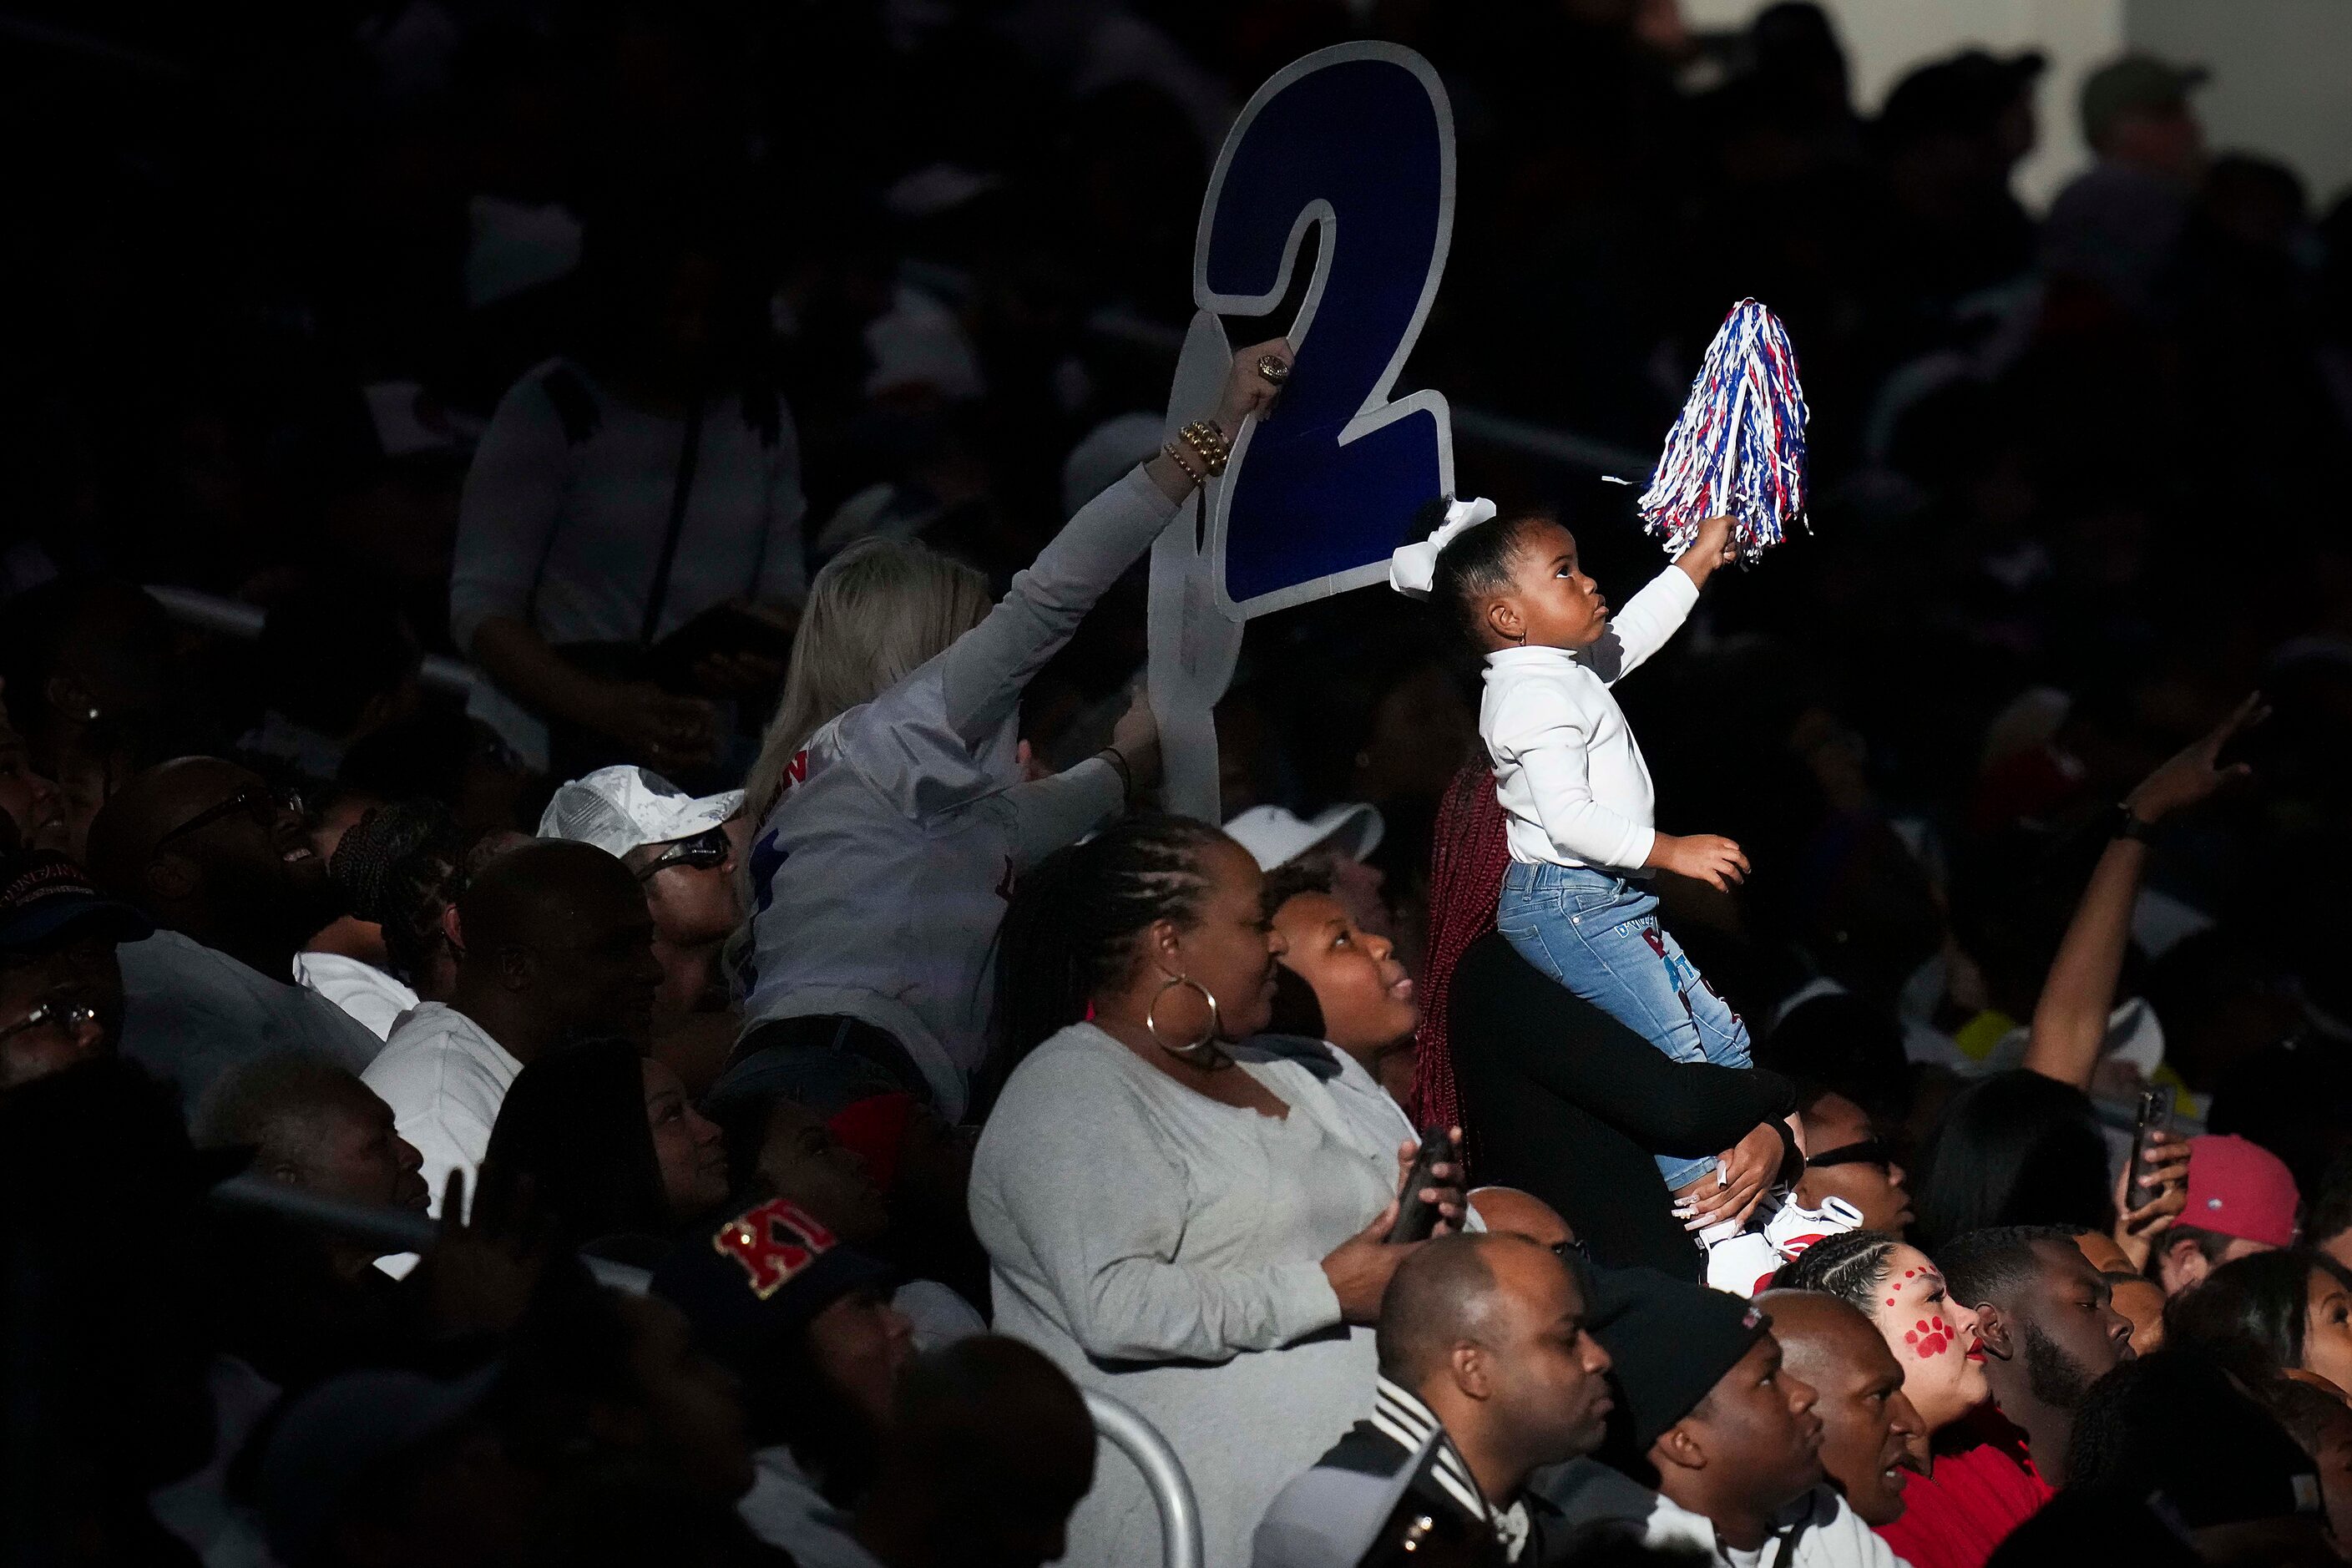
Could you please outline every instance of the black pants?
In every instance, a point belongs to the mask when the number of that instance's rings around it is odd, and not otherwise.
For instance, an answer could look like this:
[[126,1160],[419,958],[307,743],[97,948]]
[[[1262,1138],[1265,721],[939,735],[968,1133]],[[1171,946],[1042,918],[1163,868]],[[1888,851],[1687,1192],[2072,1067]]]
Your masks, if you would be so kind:
[[931,1087],[897,1037],[859,1018],[836,1015],[814,1015],[772,1021],[750,1031],[738,1042],[720,1081],[753,1056],[765,1052],[810,1053],[805,1076],[812,1081],[808,1093],[791,1096],[809,1103],[831,1098],[818,1086],[836,1079],[845,1085],[864,1077],[888,1080],[878,1088],[902,1089],[925,1106],[936,1106]]

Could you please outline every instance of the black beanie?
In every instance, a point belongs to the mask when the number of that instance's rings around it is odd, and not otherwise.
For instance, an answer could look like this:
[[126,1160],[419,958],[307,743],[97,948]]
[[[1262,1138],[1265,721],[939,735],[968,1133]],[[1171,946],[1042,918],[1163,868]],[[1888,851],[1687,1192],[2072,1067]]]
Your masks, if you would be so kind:
[[1769,1319],[1745,1299],[1673,1278],[1649,1267],[1593,1271],[1595,1288],[1588,1326],[1612,1359],[1612,1380],[1630,1440],[1631,1458],[1644,1456],[1657,1437],[1696,1406],[1769,1331]]

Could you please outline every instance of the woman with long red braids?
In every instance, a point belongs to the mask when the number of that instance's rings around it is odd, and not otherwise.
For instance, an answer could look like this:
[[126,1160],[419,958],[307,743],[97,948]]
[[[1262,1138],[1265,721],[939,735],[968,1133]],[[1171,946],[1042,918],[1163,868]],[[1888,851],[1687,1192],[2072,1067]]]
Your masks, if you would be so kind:
[[1493,774],[1482,763],[1458,772],[1443,799],[1433,830],[1428,946],[1417,1042],[1417,1121],[1423,1125],[1461,1125],[1472,1179],[1522,1189],[1547,1202],[1569,1222],[1595,1261],[1612,1266],[1646,1264],[1696,1281],[1706,1256],[1672,1216],[1653,1154],[1723,1152],[1738,1183],[1759,1184],[1784,1173],[1790,1149],[1780,1124],[1794,1109],[1795,1087],[1776,1073],[1669,1061],[1635,1033],[1528,965],[1495,930],[1496,899],[1509,858]]
[[1443,797],[1433,826],[1426,949],[1416,1041],[1415,1100],[1420,1125],[1464,1126],[1448,1039],[1449,998],[1454,970],[1473,942],[1496,929],[1496,899],[1510,859],[1492,770],[1482,758],[1458,769]]

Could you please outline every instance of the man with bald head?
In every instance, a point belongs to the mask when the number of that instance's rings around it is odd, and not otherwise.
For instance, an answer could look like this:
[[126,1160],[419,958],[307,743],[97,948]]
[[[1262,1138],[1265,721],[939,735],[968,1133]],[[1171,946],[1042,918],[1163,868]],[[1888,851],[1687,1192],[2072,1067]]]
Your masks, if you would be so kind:
[[1562,1216],[1546,1202],[1523,1190],[1501,1186],[1487,1186],[1475,1189],[1466,1194],[1466,1201],[1488,1232],[1519,1236],[1558,1253],[1578,1249],[1573,1232]]
[[1428,1243],[1399,1268],[1385,1294],[1376,1340],[1381,1369],[1373,1413],[1277,1498],[1256,1532],[1255,1568],[1297,1568],[1357,1562],[1401,1509],[1420,1513],[1435,1531],[1490,1539],[1505,1561],[1521,1565],[1554,1562],[1567,1545],[1554,1512],[1524,1489],[1534,1470],[1589,1453],[1601,1444],[1611,1403],[1605,1381],[1610,1357],[1586,1331],[1584,1290],[1568,1263],[1545,1246],[1508,1234],[1451,1235]]
[[1822,1422],[1821,1460],[1830,1485],[1843,1494],[1854,1513],[1873,1528],[1891,1523],[1904,1515],[1907,1453],[1927,1434],[1924,1421],[1903,1392],[1904,1372],[1873,1322],[1851,1304],[1820,1292],[1790,1289],[1768,1291],[1755,1300],[1769,1317],[1789,1372],[1817,1391],[1813,1413]]
[[425,1002],[403,1016],[362,1079],[394,1110],[398,1135],[418,1150],[436,1215],[451,1173],[462,1173],[469,1192],[506,1090],[525,1065],[561,1044],[597,1036],[621,1036],[643,1047],[649,1037],[654,994],[663,974],[652,951],[654,927],[643,890],[624,863],[592,845],[534,839],[490,860],[456,900],[460,954],[453,994],[446,1004]]
[[298,802],[271,791],[257,774],[222,759],[192,755],[161,764],[132,776],[98,812],[89,833],[89,871],[100,889],[145,912],[160,929],[117,950],[126,994],[121,1051],[176,1084],[192,1105],[226,1068],[251,1057],[289,1050],[320,1055],[355,1071],[366,1066],[378,1049],[374,1037],[332,1004],[292,983],[292,956],[340,911],[323,861],[311,847]]

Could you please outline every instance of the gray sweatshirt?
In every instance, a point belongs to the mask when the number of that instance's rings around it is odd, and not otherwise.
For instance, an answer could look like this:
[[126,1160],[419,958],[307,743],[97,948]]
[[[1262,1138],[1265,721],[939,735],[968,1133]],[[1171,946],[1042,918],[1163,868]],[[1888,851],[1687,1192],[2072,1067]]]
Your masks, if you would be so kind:
[[[1249,1561],[1251,1535],[1271,1500],[1370,1409],[1377,1371],[1371,1330],[1347,1328],[1319,1260],[1367,1226],[1393,1196],[1398,1173],[1391,1133],[1342,1103],[1320,1078],[1289,1059],[1242,1065],[1291,1109],[1284,1120],[1213,1101],[1155,1070],[1092,1025],[1076,1025],[1040,1046],[1012,1076],[975,1152],[971,1216],[991,1258],[995,1327],[1041,1348],[1079,1384],[1128,1402],[1162,1431],[1183,1462],[1201,1505],[1209,1568],[1240,1568]],[[1160,1526],[1139,1475],[1121,1454],[1098,1448],[1096,1486],[1070,1521],[1067,1565],[1130,1564],[1158,1561]]]
[[1018,700],[1026,683],[1067,640],[1094,602],[1146,551],[1177,510],[1139,467],[1078,512],[981,624],[887,691],[818,729],[787,771],[785,790],[757,833],[748,863],[755,900],[745,1028],[785,1017],[840,1014],[858,1018],[896,1036],[928,1079],[942,1114],[961,1116],[970,1076],[985,1057],[990,1004],[987,962],[1013,876],[1051,851],[1076,840],[1122,807],[1122,780],[1109,763],[1093,758],[1045,780],[1022,783],[1016,761]]

